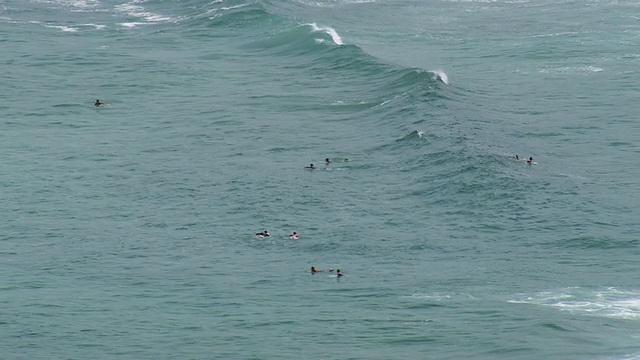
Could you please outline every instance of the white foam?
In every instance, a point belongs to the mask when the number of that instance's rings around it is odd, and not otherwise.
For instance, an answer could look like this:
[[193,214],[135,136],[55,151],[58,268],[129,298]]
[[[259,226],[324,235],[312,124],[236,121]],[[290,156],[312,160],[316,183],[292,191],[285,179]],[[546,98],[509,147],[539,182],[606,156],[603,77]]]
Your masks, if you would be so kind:
[[539,70],[539,73],[547,74],[551,73],[570,74],[575,73],[596,73],[604,71],[604,69],[591,65],[585,66],[571,66],[567,67],[551,68],[543,69]]
[[51,25],[43,25],[46,27],[51,28],[55,28],[59,29],[64,32],[77,32],[78,30],[77,28],[65,26]]
[[94,8],[100,3],[96,0],[36,0],[33,2],[49,4],[54,4],[81,9]]
[[227,7],[213,8],[206,11],[207,14],[211,14],[209,13],[220,11],[220,10],[225,11],[232,10],[245,7],[249,5],[247,4],[238,4],[240,5],[236,5]]
[[509,300],[510,303],[530,304],[551,307],[559,310],[583,315],[632,320],[640,320],[640,291],[629,291],[619,290],[615,288],[607,288],[599,290],[592,290],[574,287],[550,292],[544,292],[522,297],[518,299]]
[[334,43],[334,44],[339,45],[343,45],[343,41],[341,37],[339,35],[336,30],[330,27],[320,27],[315,23],[311,23],[309,24],[305,24],[311,27],[313,32],[323,32],[329,35]]
[[141,25],[146,25],[149,23],[137,22],[129,22],[125,23],[120,23],[118,24],[124,27],[131,28]]
[[602,72],[603,70],[603,69],[598,67],[589,65],[590,66],[586,66],[579,68],[584,72]]
[[330,104],[333,106],[352,106],[365,105],[369,103],[369,102],[361,100],[361,101],[352,102],[348,102],[343,100],[337,100]]
[[96,24],[89,23],[85,24],[81,24],[81,26],[93,27],[97,30],[103,30],[107,27],[106,25],[102,25]]
[[444,71],[440,70],[433,70],[434,78],[434,80],[439,81],[447,85],[449,85],[449,80],[447,75]]
[[408,297],[410,298],[417,299],[435,300],[440,301],[445,300],[449,300],[451,299],[451,295],[445,294],[430,294],[420,293],[416,293]]
[[380,107],[384,106],[401,97],[399,96],[401,95],[396,95],[391,99],[385,100],[383,101],[379,104],[373,107],[374,109]]

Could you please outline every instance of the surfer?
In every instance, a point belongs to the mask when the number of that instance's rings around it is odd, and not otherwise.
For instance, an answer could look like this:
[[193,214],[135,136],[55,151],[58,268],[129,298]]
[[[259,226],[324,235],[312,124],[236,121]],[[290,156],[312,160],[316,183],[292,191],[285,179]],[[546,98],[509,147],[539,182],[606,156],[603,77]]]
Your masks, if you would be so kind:
[[297,232],[294,232],[288,237],[293,240],[298,240],[299,236],[298,236]]
[[102,102],[101,103],[99,99],[97,99],[94,104],[94,106],[98,107],[104,104]]
[[308,169],[315,169],[315,167],[313,163],[312,163],[308,166],[304,168]]
[[530,165],[533,163],[533,159],[532,157],[528,157],[530,158],[526,160],[526,163]]

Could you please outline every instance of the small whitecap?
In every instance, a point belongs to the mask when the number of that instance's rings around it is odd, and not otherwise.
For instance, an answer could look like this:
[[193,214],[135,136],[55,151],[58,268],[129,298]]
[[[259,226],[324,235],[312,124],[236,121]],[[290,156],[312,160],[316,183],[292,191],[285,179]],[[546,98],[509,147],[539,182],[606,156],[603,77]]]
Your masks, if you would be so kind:
[[308,23],[310,24],[305,24],[311,27],[313,32],[323,32],[330,36],[335,45],[343,45],[343,41],[339,34],[338,34],[336,30],[330,27],[321,27],[319,26],[315,23]]
[[96,24],[90,23],[86,23],[88,24],[81,24],[81,26],[89,27],[93,27],[97,30],[103,30],[107,28],[107,26],[105,25]]
[[140,25],[145,25],[148,23],[136,22],[128,22],[126,23],[119,23],[118,25],[122,26],[123,27],[129,28],[133,28]]
[[449,85],[449,80],[447,75],[444,71],[440,70],[436,70],[432,71],[434,75],[434,80],[439,81],[445,84],[445,85]]

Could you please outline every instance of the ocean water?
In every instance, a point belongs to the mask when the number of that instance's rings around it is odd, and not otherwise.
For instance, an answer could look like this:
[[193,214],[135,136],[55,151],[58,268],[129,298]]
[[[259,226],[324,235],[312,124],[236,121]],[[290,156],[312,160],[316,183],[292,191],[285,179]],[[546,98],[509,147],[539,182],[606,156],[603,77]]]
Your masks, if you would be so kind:
[[[0,359],[561,359],[640,360],[640,120],[640,5],[634,0],[552,0],[4,0],[0,5],[0,129],[2,155],[0,206]],[[254,234],[265,229],[272,235],[259,240]],[[534,158],[533,166],[513,158]],[[310,266],[326,270],[311,276]],[[340,279],[327,269],[341,269]],[[301,239],[288,239],[293,230]]]

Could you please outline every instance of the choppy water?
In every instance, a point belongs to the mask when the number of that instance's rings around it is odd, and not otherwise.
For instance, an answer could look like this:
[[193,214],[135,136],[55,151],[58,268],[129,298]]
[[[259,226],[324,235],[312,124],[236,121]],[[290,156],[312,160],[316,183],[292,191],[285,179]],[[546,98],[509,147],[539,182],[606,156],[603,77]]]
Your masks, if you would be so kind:
[[[0,61],[4,68],[0,90],[0,139],[3,157],[0,175],[0,250],[3,278],[0,284],[0,359],[640,359],[639,176],[640,5],[633,1],[396,1],[335,1],[5,0],[0,6]],[[342,279],[329,272],[310,275],[309,267],[342,269]],[[535,166],[512,159],[533,156]],[[253,234],[268,229],[270,238],[258,239]],[[301,234],[297,242],[287,238],[293,230]],[[106,105],[91,106],[97,98]],[[312,162],[318,170],[304,170]]]

